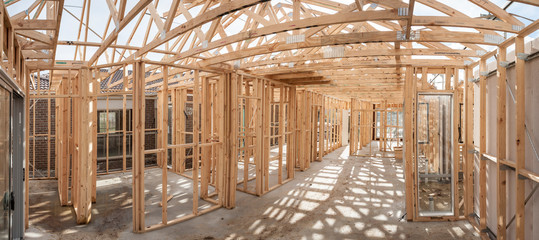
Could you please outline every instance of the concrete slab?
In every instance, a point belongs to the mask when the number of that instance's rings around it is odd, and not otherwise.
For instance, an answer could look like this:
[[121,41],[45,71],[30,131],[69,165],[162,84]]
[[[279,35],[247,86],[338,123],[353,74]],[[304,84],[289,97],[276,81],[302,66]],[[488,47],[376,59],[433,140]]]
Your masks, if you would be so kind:
[[[422,223],[400,221],[404,211],[404,184],[402,163],[391,158],[361,157],[350,157],[348,147],[343,147],[327,155],[322,162],[311,163],[311,168],[303,172],[297,172],[294,180],[261,197],[237,192],[237,207],[231,210],[221,209],[185,222],[156,231],[140,234],[133,233],[131,222],[131,183],[130,174],[116,174],[99,177],[98,202],[94,206],[94,215],[90,224],[77,226],[69,207],[59,207],[56,190],[56,183],[52,181],[34,181],[31,185],[31,227],[26,233],[26,238],[53,239],[221,239],[480,239],[467,221]],[[160,180],[155,180],[154,186],[160,187]],[[181,190],[189,192],[189,185]],[[180,178],[170,181],[184,181]],[[178,175],[169,174],[172,178]]]

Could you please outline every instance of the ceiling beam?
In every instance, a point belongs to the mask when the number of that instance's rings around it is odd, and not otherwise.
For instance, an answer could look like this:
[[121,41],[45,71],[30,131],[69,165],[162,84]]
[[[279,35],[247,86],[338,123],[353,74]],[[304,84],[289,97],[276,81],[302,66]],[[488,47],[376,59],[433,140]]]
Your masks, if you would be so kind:
[[482,8],[491,13],[503,21],[514,25],[524,26],[524,24],[504,10],[488,0],[469,0],[469,1]]
[[230,13],[236,11],[264,2],[269,0],[236,0],[220,6],[210,10],[171,30],[167,32],[165,36],[160,39],[156,39],[149,43],[131,55],[128,59],[134,59],[158,47],[176,37],[188,31],[193,29],[222,16]]
[[201,66],[208,66],[214,64],[221,63],[252,56],[297,49],[335,45],[353,44],[375,42],[406,42],[410,41],[417,42],[445,42],[468,43],[492,45],[496,45],[496,43],[485,41],[484,34],[465,32],[456,32],[450,31],[446,32],[432,31],[422,31],[418,40],[403,40],[397,39],[398,33],[393,31],[386,31],[382,32],[366,32],[332,35],[307,39],[305,42],[288,44],[281,42],[255,47],[217,56],[199,62]]
[[313,60],[346,58],[363,57],[393,56],[433,56],[443,56],[466,57],[480,57],[476,51],[468,50],[444,50],[419,48],[417,49],[370,49],[350,50],[346,49],[343,56],[326,57],[323,53],[312,54],[278,58],[267,60],[263,59],[263,60],[254,61],[242,64],[241,68],[247,68],[275,64]]
[[101,55],[117,38],[120,31],[128,25],[135,16],[136,16],[152,2],[152,0],[140,0],[122,20],[119,25],[117,31],[113,31],[103,42],[93,55],[88,62],[89,65],[92,65],[97,62],[97,60]]

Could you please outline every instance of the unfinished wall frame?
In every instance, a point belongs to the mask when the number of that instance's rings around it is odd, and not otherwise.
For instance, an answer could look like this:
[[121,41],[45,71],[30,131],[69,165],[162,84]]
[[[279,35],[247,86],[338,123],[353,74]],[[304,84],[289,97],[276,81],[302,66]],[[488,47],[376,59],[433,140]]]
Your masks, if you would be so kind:
[[295,107],[295,87],[267,79],[253,77],[246,74],[237,74],[237,78],[233,80],[233,86],[237,94],[233,100],[237,105],[237,131],[236,148],[238,161],[237,168],[237,190],[255,195],[260,196],[292,180],[294,176],[294,162],[295,134],[295,115],[293,111]]
[[[365,101],[361,101],[356,98],[351,98],[350,125],[350,155],[356,156],[375,157],[373,156],[384,157],[397,157],[397,154],[402,154],[403,137],[402,130],[403,117],[402,104],[398,103],[387,103],[387,101],[380,103],[376,103]],[[359,154],[358,152],[368,145],[370,154]],[[373,152],[373,147],[370,143],[374,141],[378,141],[378,147]]]
[[[296,170],[303,171],[327,154],[343,146],[345,111],[351,109],[350,154],[357,154],[363,147],[377,144],[382,156],[400,146],[400,136],[394,137],[391,132],[400,128],[387,121],[394,108],[404,109],[404,139],[406,206],[407,220],[426,221],[460,220],[467,217],[485,238],[489,229],[489,195],[496,189],[496,221],[498,238],[503,239],[514,232],[517,239],[528,237],[530,213],[525,210],[531,183],[537,185],[539,174],[527,164],[530,139],[526,119],[527,103],[526,59],[524,39],[539,28],[538,19],[527,25],[496,4],[478,0],[470,1],[494,15],[496,19],[475,19],[437,1],[421,0],[422,4],[448,16],[414,16],[414,1],[385,1],[375,7],[377,11],[364,11],[363,0],[348,4],[323,0],[272,4],[264,0],[208,1],[172,1],[167,13],[158,11],[158,1],[139,1],[126,9],[125,1],[109,2],[110,14],[100,42],[90,42],[90,1],[85,1],[79,19],[78,39],[58,41],[64,0],[56,1],[30,1],[32,6],[10,16],[5,6],[26,1],[11,1],[0,3],[0,43],[3,62],[0,66],[27,93],[26,112],[26,134],[26,179],[57,179],[61,205],[73,205],[78,223],[88,223],[91,219],[92,202],[96,201],[96,175],[133,171],[133,226],[136,233],[160,228],[192,218],[220,207],[234,208],[236,190],[260,196],[291,180]],[[421,114],[440,110],[419,100],[420,95],[425,93],[452,94],[452,166],[454,215],[439,218],[419,216],[418,188],[418,155],[423,153],[433,160],[438,153],[431,149],[437,133],[429,129],[441,126],[435,119],[426,117],[426,124],[419,128]],[[488,62],[496,55],[498,64],[497,129],[497,156],[488,153],[488,112]],[[192,209],[181,218],[170,219],[169,174],[176,174],[192,184]],[[162,206],[151,210],[161,211],[161,219],[145,219],[145,172],[153,172],[161,178],[162,188],[158,193]],[[507,48],[515,44],[516,81],[511,85],[507,80]],[[121,101],[121,130],[111,127],[111,103]],[[56,61],[58,44],[75,48],[73,61]],[[36,141],[44,141],[46,160],[41,175],[36,160]],[[40,103],[44,103],[46,110],[43,132],[36,131],[36,107]],[[140,17],[125,45],[117,44],[119,35],[130,35],[124,29]],[[244,30],[229,35],[228,28],[239,19],[245,21]],[[142,46],[138,47],[132,41],[138,29],[146,29]],[[490,166],[496,162],[496,187],[488,185]],[[514,115],[505,93],[516,87]],[[122,155],[111,153],[112,138],[122,145]],[[50,73],[49,86],[42,86],[41,73]],[[369,22],[379,23],[389,31],[374,31]],[[122,81],[111,82],[112,75],[122,70]],[[497,46],[497,51],[484,53],[482,45]],[[466,49],[455,49],[441,43],[463,44]],[[449,59],[414,59],[413,56],[435,56]],[[155,118],[146,118],[148,107],[156,111]],[[139,25],[148,14],[151,18],[146,28]],[[186,18],[185,22],[173,27],[174,18]],[[127,104],[133,102],[131,127]],[[204,9],[191,17],[188,9]],[[517,1],[537,7],[538,1]],[[301,5],[315,4],[319,9],[305,8]],[[104,132],[99,124],[104,111]],[[508,219],[514,206],[515,221]],[[473,31],[458,31],[449,28],[467,28]],[[462,82],[458,78],[463,70],[466,79]],[[208,202],[211,206],[203,209],[200,202]],[[97,48],[93,54],[87,54],[87,48]],[[415,147],[426,136],[424,146]],[[477,63],[468,63],[473,58],[481,58]],[[25,206],[28,211],[29,200],[26,193]],[[402,89],[403,66],[406,72]],[[456,122],[462,122],[460,133]],[[254,185],[253,191],[248,184],[251,180]],[[246,13],[247,21],[239,17]],[[116,30],[110,29],[114,20]],[[438,80],[428,77],[438,75]]]
[[[95,199],[95,160],[96,149],[88,146],[94,146],[96,142],[96,110],[97,81],[91,76],[91,68],[78,68],[62,70],[55,70],[61,77],[60,84],[54,90],[49,83],[47,91],[41,91],[40,81],[40,70],[36,71],[36,76],[31,78],[36,80],[37,85],[29,96],[34,102],[41,101],[47,101],[48,105],[47,111],[48,115],[48,138],[54,137],[56,142],[54,152],[56,157],[53,164],[50,160],[50,143],[47,143],[47,153],[48,163],[47,174],[48,178],[58,178],[58,192],[61,206],[73,206],[77,223],[82,224],[88,223],[91,218],[91,206]],[[50,120],[51,111],[55,111],[55,123],[57,131],[52,136],[51,131],[52,120]],[[26,121],[32,121],[34,127],[36,118],[35,114]],[[56,106],[51,110],[50,100],[54,100]],[[35,160],[35,147],[34,149],[34,162]],[[52,76],[53,69],[50,72]]]
[[[459,82],[459,70],[463,67],[457,67],[441,69],[412,66],[406,68],[405,83],[405,102],[404,107],[405,111],[404,136],[405,173],[406,205],[407,219],[415,221],[432,221],[465,219],[465,198],[471,190],[466,187],[466,182],[472,179],[459,177],[461,171],[466,177],[466,157],[461,161],[461,146],[458,142],[459,129],[457,125],[461,120],[460,105],[464,96],[462,86]],[[442,152],[436,151],[436,146],[442,143],[438,139],[439,134],[434,132],[439,123],[435,115],[441,111],[436,104],[428,104],[423,101],[419,103],[419,96],[424,94],[451,95],[451,106],[450,118],[443,121],[449,121],[451,127],[448,131],[450,135],[449,140],[450,150],[444,151],[446,155],[452,156],[451,166],[444,167],[450,174],[451,180],[451,193],[447,197],[452,201],[451,215],[421,216],[418,190],[419,186],[418,176],[427,176],[419,171],[418,153],[428,160],[428,172],[440,169],[436,160]],[[431,81],[427,81],[427,74],[445,72],[444,84],[437,86]],[[462,187],[464,194],[459,193]],[[421,77],[416,76],[421,73]],[[422,114],[421,119],[418,114]],[[419,146],[419,142],[424,143]]]
[[[479,135],[475,137],[479,140],[479,146],[474,145],[470,136],[465,146],[468,158],[475,159],[479,172],[474,173],[479,175],[478,192],[466,196],[467,209],[466,213],[472,215],[468,219],[481,233],[485,238],[488,234],[496,234],[498,239],[526,239],[530,229],[526,227],[525,220],[534,212],[526,210],[527,204],[536,191],[539,181],[539,174],[531,169],[530,158],[536,158],[535,154],[527,154],[527,150],[535,148],[537,143],[533,142],[526,110],[526,101],[530,101],[526,90],[533,86],[526,74],[529,51],[525,47],[524,38],[537,30],[539,24],[536,20],[517,34],[498,45],[498,48],[482,56],[480,60],[467,67],[467,73],[470,80],[479,79],[479,82],[475,81],[468,83],[469,94],[465,94],[465,100],[470,106],[474,101],[474,88],[479,97],[479,108],[467,110],[465,123],[468,127],[471,135],[472,127],[479,127]],[[495,120],[496,134],[492,136],[487,126],[488,112],[496,111]],[[493,195],[491,191],[496,191],[495,218],[487,217],[493,207],[487,205],[487,196]],[[488,91],[488,78],[495,75],[491,73],[497,74],[496,91]],[[495,166],[495,171],[494,182],[495,186],[492,186],[492,181],[487,181],[488,165]],[[495,142],[496,152],[487,152],[487,141]],[[487,61],[495,57],[496,68],[487,70]],[[514,45],[514,57],[507,54],[507,49]],[[474,68],[478,70],[474,76],[472,72]],[[469,172],[475,166],[471,164]],[[473,201],[480,203],[474,206]],[[508,69],[513,73],[509,76]],[[493,94],[496,100],[492,102]],[[514,62],[507,61],[514,58]],[[476,114],[474,118],[474,109]]]
[[[135,232],[144,232],[158,229],[187,220],[214,210],[223,206],[224,162],[223,154],[224,126],[224,109],[222,104],[211,104],[212,99],[223,98],[224,80],[220,75],[198,69],[187,68],[183,66],[169,65],[153,62],[135,61],[133,69],[134,74],[133,85],[133,117],[134,132],[133,155],[133,227]],[[192,175],[188,178],[192,183],[192,209],[181,217],[172,219],[166,214],[174,208],[166,207],[172,196],[168,194],[169,183],[167,175],[170,167],[174,172],[186,178],[186,170],[180,166],[185,165],[184,154],[186,148],[192,148],[192,169],[188,171]],[[151,206],[145,203],[145,176],[144,163],[147,155],[158,155],[157,162],[161,169],[162,185],[160,192],[161,197],[160,206]],[[146,93],[150,91],[156,91],[158,95],[158,109],[161,108],[158,120],[158,139],[156,148],[148,150],[145,146],[146,119],[144,109]],[[180,83],[177,89],[169,89],[169,78],[173,68],[180,68],[193,72],[193,77],[186,84]],[[192,131],[179,132],[170,130],[170,125],[185,123],[192,120]],[[155,79],[163,83],[158,87],[148,88],[146,83],[152,80],[153,74],[161,74],[162,79]],[[146,219],[146,209],[150,211],[160,209],[162,219]],[[188,102],[188,93],[192,93],[192,119],[187,119],[185,107]],[[186,134],[192,135],[192,143],[182,142],[182,136]],[[158,69],[152,74],[146,75],[146,67]],[[169,105],[172,105],[171,116],[173,122],[169,123]],[[204,201],[203,206],[199,206],[199,200]],[[173,155],[169,160],[168,153]],[[215,118],[210,117],[215,112]],[[175,206],[175,211],[180,206]]]
[[298,118],[296,132],[298,138],[296,152],[296,170],[303,171],[308,169],[313,161],[321,161],[323,156],[325,155],[324,150],[326,146],[325,143],[329,135],[324,132],[330,129],[329,125],[325,124],[325,102],[326,96],[315,92],[302,89],[297,91],[297,113]]

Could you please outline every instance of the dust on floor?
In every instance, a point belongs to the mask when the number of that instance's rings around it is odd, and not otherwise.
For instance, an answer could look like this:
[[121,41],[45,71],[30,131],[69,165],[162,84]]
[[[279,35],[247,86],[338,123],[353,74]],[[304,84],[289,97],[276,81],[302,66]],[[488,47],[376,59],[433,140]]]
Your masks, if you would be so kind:
[[[402,162],[396,162],[394,158],[358,157],[348,156],[348,147],[343,147],[325,156],[323,161],[311,163],[311,168],[303,172],[297,172],[294,180],[261,197],[237,192],[237,207],[231,210],[220,209],[197,218],[156,231],[140,234],[133,233],[131,222],[131,180],[129,174],[123,174],[119,183],[112,184],[98,187],[98,200],[94,207],[92,223],[86,225],[76,225],[70,207],[59,207],[58,203],[55,183],[34,181],[31,190],[31,227],[27,232],[26,238],[55,239],[297,239],[479,239],[477,234],[467,221],[447,222],[407,222],[400,219],[404,213],[404,183]],[[118,176],[102,176],[99,180],[114,178]]]

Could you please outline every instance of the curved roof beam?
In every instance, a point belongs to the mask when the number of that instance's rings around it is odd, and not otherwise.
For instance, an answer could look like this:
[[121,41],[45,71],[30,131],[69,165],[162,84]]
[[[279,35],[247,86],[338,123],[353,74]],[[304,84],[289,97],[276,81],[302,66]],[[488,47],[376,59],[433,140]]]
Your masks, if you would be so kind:
[[343,57],[326,57],[323,53],[319,53],[280,58],[268,60],[262,60],[250,62],[242,64],[242,68],[248,68],[273,64],[279,64],[293,62],[313,60],[333,59],[340,58],[374,57],[387,56],[408,56],[412,55],[435,56],[445,56],[470,57],[480,57],[476,51],[468,50],[449,50],[427,49],[366,49],[364,50],[345,50]]
[[406,40],[398,39],[399,33],[394,31],[388,31],[386,32],[368,32],[331,35],[307,39],[305,42],[287,44],[282,42],[255,47],[231,53],[224,54],[198,62],[202,66],[207,66],[230,61],[247,57],[275,52],[297,49],[335,45],[354,44],[358,43],[381,42],[443,42],[466,43],[493,45],[497,43],[486,41],[485,34],[465,32],[420,31],[420,39],[414,40]]
[[269,0],[236,0],[220,6],[210,10],[204,13],[181,25],[176,27],[168,32],[164,37],[160,39],[156,39],[146,45],[130,56],[128,59],[134,59],[145,54],[154,48],[158,47],[176,37],[188,31],[193,29],[222,16],[241,9],[246,8]]

